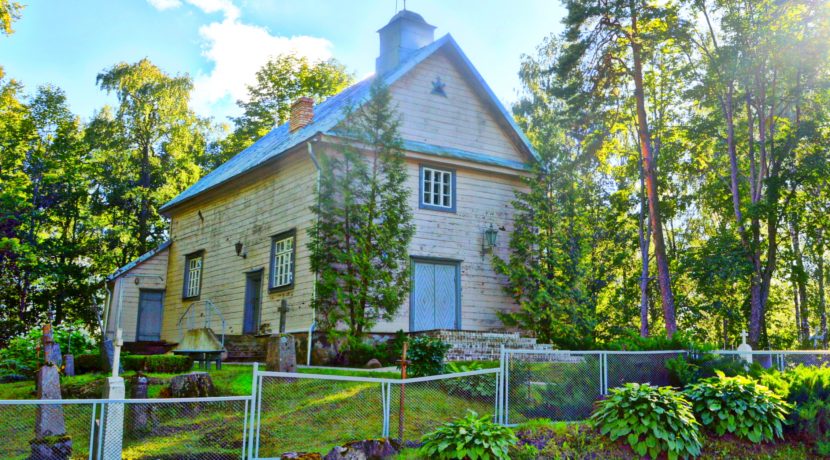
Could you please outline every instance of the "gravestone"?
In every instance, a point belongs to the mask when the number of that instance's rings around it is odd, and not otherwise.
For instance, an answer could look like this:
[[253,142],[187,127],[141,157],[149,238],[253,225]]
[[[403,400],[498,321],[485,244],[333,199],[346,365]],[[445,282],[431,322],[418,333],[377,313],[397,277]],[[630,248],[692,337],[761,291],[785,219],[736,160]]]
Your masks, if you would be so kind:
[[[136,403],[131,406],[131,425],[134,431],[139,432],[146,432],[152,415],[152,405],[148,404]],[[148,399],[148,392],[149,380],[146,376],[138,375],[131,381],[131,399]]]
[[[35,417],[35,438],[30,442],[31,450],[30,460],[65,460],[71,458],[72,448],[72,442],[70,437],[66,435],[66,428],[63,407],[59,404],[42,404],[37,406]],[[46,362],[36,373],[37,395],[39,400],[61,400],[60,375],[58,368],[51,350],[52,341],[51,325],[46,325],[43,329],[42,343]]]
[[742,343],[737,347],[737,352],[746,352],[739,355],[742,359],[746,361],[747,364],[751,365],[753,362],[752,348],[746,341],[748,334],[744,329],[741,334],[742,339]]
[[266,364],[267,371],[288,372],[296,372],[296,357],[295,342],[293,336],[289,334],[275,334],[268,337],[267,341]]
[[52,363],[59,367],[62,365],[62,359],[60,347],[54,340],[53,336],[52,325],[48,323],[42,327],[42,347],[44,355],[44,361],[47,363]]
[[64,369],[64,375],[71,377],[71,376],[75,376],[74,363],[74,356],[71,354],[63,355]]

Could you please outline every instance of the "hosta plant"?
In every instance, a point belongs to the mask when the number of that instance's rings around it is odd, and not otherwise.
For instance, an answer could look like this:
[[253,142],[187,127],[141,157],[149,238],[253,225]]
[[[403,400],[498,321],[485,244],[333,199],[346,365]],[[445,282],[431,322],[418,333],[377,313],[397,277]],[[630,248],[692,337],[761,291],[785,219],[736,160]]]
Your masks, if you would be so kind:
[[705,379],[687,388],[685,393],[693,405],[693,409],[703,426],[720,436],[730,433],[757,443],[783,437],[783,428],[790,406],[766,387],[747,377],[740,376],[728,377],[719,371],[716,377]]
[[681,394],[669,387],[658,387],[647,384],[629,383],[621,387],[611,389],[607,397],[597,402],[596,408],[590,418],[590,423],[613,441],[620,439],[624,439],[639,456],[648,455],[652,458],[658,458],[664,451],[669,459],[696,457],[700,452],[699,425],[693,416],[691,404]]
[[517,442],[517,438],[511,429],[493,422],[491,416],[485,416],[479,417],[476,412],[470,411],[465,417],[442,425],[432,432],[424,436],[422,440],[421,454],[427,458],[469,460],[509,459],[508,452],[509,448]]

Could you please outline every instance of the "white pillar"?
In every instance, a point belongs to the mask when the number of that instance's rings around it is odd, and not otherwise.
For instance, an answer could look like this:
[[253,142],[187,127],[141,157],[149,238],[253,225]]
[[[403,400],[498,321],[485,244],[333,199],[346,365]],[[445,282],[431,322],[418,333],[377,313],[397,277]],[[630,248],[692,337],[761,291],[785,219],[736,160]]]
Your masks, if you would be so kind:
[[[102,429],[103,438],[102,460],[121,460],[122,454],[124,427],[124,403],[107,403],[104,413],[104,425]],[[113,357],[113,376],[108,378],[104,398],[112,400],[125,400],[125,389],[124,378],[117,376],[120,365],[120,349],[123,344],[122,335],[122,330],[117,328]]]

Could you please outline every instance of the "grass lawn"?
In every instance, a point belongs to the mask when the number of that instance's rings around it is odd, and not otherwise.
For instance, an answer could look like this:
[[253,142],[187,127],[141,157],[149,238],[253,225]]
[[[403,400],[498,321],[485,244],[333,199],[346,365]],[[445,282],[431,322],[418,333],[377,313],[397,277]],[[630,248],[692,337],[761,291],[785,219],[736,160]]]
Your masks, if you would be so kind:
[[[286,451],[327,452],[336,445],[354,440],[380,438],[382,431],[382,393],[380,383],[306,379],[289,379],[265,377],[263,384],[259,456],[276,456]],[[127,406],[123,459],[169,459],[191,457],[210,453],[212,458],[238,458],[242,449],[245,401],[189,404],[155,404],[147,414],[149,430],[138,430],[133,427],[140,405],[132,404]],[[473,398],[457,389],[437,382],[422,382],[405,385],[404,439],[416,440],[440,424],[474,410],[481,414],[493,414],[493,398]],[[25,459],[29,454],[29,442],[34,434],[35,405],[0,406],[0,417],[7,422],[0,424],[0,459]],[[73,441],[73,458],[84,458],[88,455],[92,404],[64,405],[67,433]],[[222,369],[209,371],[215,386],[222,396],[247,396],[251,394],[252,368],[248,365],[225,365]],[[105,375],[91,374],[62,379],[62,387],[71,394],[64,399],[99,398]],[[0,383],[0,399],[35,399],[34,382]],[[398,378],[398,372],[377,372],[330,369],[301,369],[299,373],[385,378]],[[392,384],[390,434],[396,438],[401,395],[400,386]],[[174,375],[150,373],[149,396],[154,399]],[[135,373],[129,372],[123,375],[128,382]],[[483,376],[495,383],[495,376]]]

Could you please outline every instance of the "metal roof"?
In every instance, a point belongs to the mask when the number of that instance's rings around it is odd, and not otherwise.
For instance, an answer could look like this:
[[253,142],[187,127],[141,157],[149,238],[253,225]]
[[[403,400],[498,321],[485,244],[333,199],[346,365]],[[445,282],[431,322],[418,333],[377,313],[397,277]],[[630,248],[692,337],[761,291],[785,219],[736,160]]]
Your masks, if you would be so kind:
[[155,248],[151,250],[118,269],[106,278],[107,282],[113,281],[133,268],[154,256],[169,247],[171,243],[171,240],[167,240]]
[[[373,75],[314,106],[314,122],[293,132],[289,131],[288,122],[278,127],[200,179],[194,184],[161,207],[159,211],[164,212],[204,192],[227,182],[237,176],[249,171],[266,162],[278,157],[290,149],[306,141],[318,133],[330,133],[342,120],[348,107],[361,105],[369,96]],[[455,51],[479,88],[480,92],[503,118],[520,143],[532,157],[539,159],[527,138],[452,37],[448,34],[434,42],[414,52],[396,68],[381,77],[387,86],[391,85],[421,62],[445,46]],[[488,155],[474,154],[467,159],[482,159],[491,164],[498,164],[505,161]],[[436,150],[441,149],[445,152],[452,149],[435,146]]]

